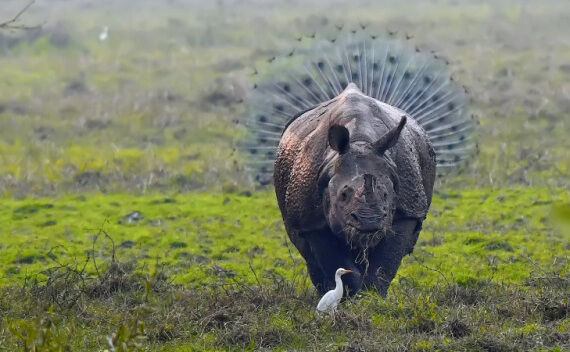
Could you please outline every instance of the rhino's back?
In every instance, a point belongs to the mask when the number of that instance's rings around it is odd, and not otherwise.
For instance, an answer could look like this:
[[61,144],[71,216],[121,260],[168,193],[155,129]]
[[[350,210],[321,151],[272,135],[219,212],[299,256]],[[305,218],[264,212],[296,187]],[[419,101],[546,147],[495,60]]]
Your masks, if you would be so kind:
[[[404,112],[387,104],[382,103],[363,94],[355,86],[355,90],[348,88],[339,96],[303,114],[289,124],[283,134],[278,148],[275,165],[274,180],[278,202],[288,229],[305,230],[326,225],[322,204],[322,198],[317,186],[320,169],[336,160],[336,152],[329,147],[327,139],[328,130],[331,125],[338,124],[347,127],[350,133],[350,142],[361,141],[372,143],[377,140],[390,129],[396,126]],[[435,175],[435,155],[425,132],[413,119],[409,118],[397,144],[386,153],[395,161],[401,181],[398,206],[407,216],[422,218],[427,214]]]

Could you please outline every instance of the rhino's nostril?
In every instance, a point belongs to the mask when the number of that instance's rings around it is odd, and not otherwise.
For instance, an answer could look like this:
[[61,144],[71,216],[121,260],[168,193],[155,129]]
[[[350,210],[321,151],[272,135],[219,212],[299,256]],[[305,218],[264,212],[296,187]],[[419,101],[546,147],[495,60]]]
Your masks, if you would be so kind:
[[354,221],[358,222],[359,220],[358,216],[356,214],[352,213],[353,214],[350,214],[351,219]]

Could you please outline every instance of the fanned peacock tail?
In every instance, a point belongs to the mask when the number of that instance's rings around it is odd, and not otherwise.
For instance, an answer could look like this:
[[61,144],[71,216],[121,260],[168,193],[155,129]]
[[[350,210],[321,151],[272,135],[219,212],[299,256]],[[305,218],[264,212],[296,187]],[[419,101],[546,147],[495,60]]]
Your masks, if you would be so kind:
[[473,136],[476,122],[468,110],[468,99],[465,89],[452,80],[447,63],[428,52],[424,52],[409,46],[407,41],[390,36],[378,37],[357,30],[343,31],[339,29],[334,35],[315,35],[300,39],[298,47],[282,56],[269,58],[263,67],[256,69],[257,80],[249,100],[248,128],[251,132],[251,137],[244,149],[249,153],[248,168],[254,173],[257,182],[265,185],[272,182],[275,154],[284,128],[301,113],[335,97],[351,82],[355,83],[363,93],[378,100],[404,110],[426,130],[436,151],[438,170],[439,175],[461,168],[477,148]]

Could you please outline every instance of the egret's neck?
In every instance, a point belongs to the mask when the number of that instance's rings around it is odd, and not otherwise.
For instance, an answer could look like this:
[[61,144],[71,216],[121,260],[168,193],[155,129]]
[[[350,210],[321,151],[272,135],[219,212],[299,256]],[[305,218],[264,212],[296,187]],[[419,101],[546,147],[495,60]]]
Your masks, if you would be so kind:
[[343,285],[340,274],[339,276],[336,276],[335,274],[335,282],[336,284],[334,292],[339,292],[342,296],[343,290]]

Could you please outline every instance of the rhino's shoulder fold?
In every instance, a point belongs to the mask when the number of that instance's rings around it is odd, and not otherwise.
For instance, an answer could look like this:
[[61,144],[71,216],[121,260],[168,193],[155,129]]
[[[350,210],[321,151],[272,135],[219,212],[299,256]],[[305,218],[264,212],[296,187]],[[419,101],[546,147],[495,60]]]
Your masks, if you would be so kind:
[[305,228],[313,228],[322,222],[324,227],[325,221],[322,209],[322,202],[321,195],[315,190],[318,183],[319,171],[318,166],[322,164],[327,147],[326,131],[322,130],[321,118],[323,110],[318,108],[299,117],[285,130],[277,153],[275,179],[277,198],[285,223],[297,230],[301,230]]

